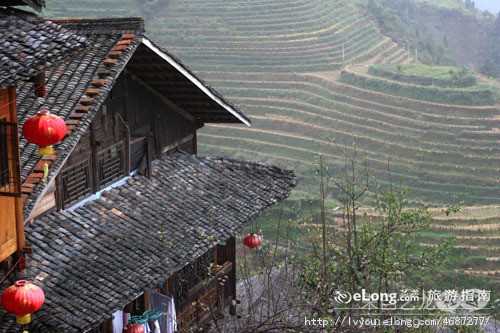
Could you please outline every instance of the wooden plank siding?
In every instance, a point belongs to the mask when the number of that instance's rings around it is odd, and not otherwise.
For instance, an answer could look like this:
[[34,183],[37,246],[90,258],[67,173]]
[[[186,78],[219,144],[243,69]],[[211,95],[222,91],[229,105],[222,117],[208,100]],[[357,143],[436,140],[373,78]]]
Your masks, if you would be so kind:
[[[224,245],[216,246],[178,272],[167,278],[163,288],[147,291],[137,299],[127,305],[123,310],[134,315],[141,314],[146,310],[167,311],[165,302],[161,302],[161,295],[173,297],[176,307],[178,332],[188,332],[194,324],[198,325],[209,324],[213,315],[218,316],[224,315],[224,307],[228,305],[230,301],[236,297],[235,260],[235,238],[231,237]],[[90,333],[113,333],[112,318],[110,318],[99,326]],[[208,274],[208,267],[211,263],[221,265],[214,274]],[[230,278],[223,286],[220,281],[226,277]],[[165,320],[160,320],[161,329],[164,328]]]
[[82,136],[79,143],[66,162],[58,179],[58,184],[56,193],[59,209],[71,206],[80,200],[100,190],[127,175],[131,171],[139,169],[147,172],[147,168],[151,161],[160,154],[172,150],[179,149],[191,153],[196,153],[196,130],[201,127],[199,123],[183,116],[180,112],[172,110],[172,105],[168,102],[168,98],[155,93],[144,83],[125,71],[118,79],[104,104],[92,122],[91,129]]
[[[17,251],[24,248],[24,222],[22,212],[23,206],[20,194],[21,186],[19,172],[19,153],[17,133],[16,96],[16,92],[14,87],[4,89],[0,89],[0,121],[4,122],[4,129],[1,134],[3,139],[3,143],[0,148],[0,158],[2,161],[2,169],[8,169],[2,174],[7,175],[0,187],[0,228],[0,262],[5,260]],[[6,123],[10,124],[8,130]]]
[[[225,245],[218,245],[197,260],[186,267],[169,278],[166,283],[163,292],[168,295],[174,295],[176,304],[179,332],[188,332],[189,328],[194,324],[198,325],[209,322],[213,316],[220,316],[224,315],[224,310],[236,296],[236,257],[235,238],[233,237],[226,241]],[[219,266],[210,274],[204,275],[202,272],[207,264],[206,258],[211,258],[211,262]]]

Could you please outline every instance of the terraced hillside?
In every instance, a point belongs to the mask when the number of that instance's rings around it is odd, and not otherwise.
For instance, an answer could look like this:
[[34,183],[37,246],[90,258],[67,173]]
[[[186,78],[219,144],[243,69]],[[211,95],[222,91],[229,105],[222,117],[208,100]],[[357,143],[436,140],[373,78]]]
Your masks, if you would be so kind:
[[[402,64],[414,62],[407,52],[382,34],[367,14],[348,0],[277,0],[273,1],[255,0],[213,0],[123,1],[119,7],[117,0],[107,1],[108,12],[95,12],[92,0],[51,0],[48,5],[54,15],[123,15],[123,8],[128,7],[128,14],[146,15],[148,32],[170,51],[179,56],[201,76],[249,115],[254,122],[251,128],[218,125],[206,128],[199,137],[201,153],[214,153],[270,161],[297,169],[302,178],[300,190],[307,194],[316,189],[314,174],[316,155],[320,151],[337,167],[343,163],[344,155],[355,147],[366,160],[379,183],[400,182],[410,188],[414,201],[436,204],[460,200],[470,204],[489,204],[499,201],[500,150],[499,110],[492,100],[482,97],[460,103],[452,97],[445,105],[439,92],[447,88],[431,86],[422,88],[437,92],[431,100],[394,91],[382,91],[346,78],[346,73],[366,78],[373,74],[354,72],[373,63]],[[391,80],[399,87],[410,84]]]
[[[500,169],[494,166],[499,159],[496,132],[498,109],[492,106],[443,105],[420,100],[409,100],[339,81],[339,70],[350,64],[391,63],[401,64],[413,61],[404,50],[383,36],[374,24],[358,8],[343,1],[276,1],[228,2],[213,0],[209,1],[172,1],[169,8],[172,14],[169,24],[154,20],[153,30],[173,52],[179,54],[209,82],[250,114],[254,122],[253,128],[214,126],[204,131],[199,139],[205,152],[222,152],[240,157],[274,160],[296,168],[305,176],[302,189],[307,192],[316,184],[307,180],[313,173],[316,152],[322,152],[336,165],[343,163],[343,155],[355,143],[358,151],[367,158],[373,173],[380,183],[401,181],[410,188],[416,200],[437,203],[455,200],[465,200],[471,203],[495,203],[500,194],[497,184]],[[203,16],[208,12],[217,13],[217,17]],[[482,99],[476,104],[487,104],[492,101]],[[391,164],[391,172],[387,172],[387,160]],[[190,25],[193,21],[201,24],[197,26]]]
[[[415,62],[404,49],[383,35],[369,16],[348,0],[155,0],[107,0],[97,10],[96,0],[48,0],[49,14],[59,16],[97,16],[146,15],[148,34],[181,59],[252,118],[253,128],[219,125],[207,127],[199,136],[200,153],[226,154],[234,157],[270,161],[296,170],[300,176],[298,195],[310,196],[317,192],[316,162],[319,151],[325,155],[334,167],[342,167],[345,154],[355,149],[362,158],[366,158],[372,174],[382,184],[401,182],[410,189],[413,202],[437,205],[463,200],[467,204],[492,204],[500,201],[500,110],[481,81],[458,69],[404,66]],[[487,217],[437,218],[430,231],[422,236],[422,245],[430,246],[451,235],[458,236],[454,256],[456,263],[450,271],[453,282],[458,278],[471,281],[470,287],[499,283],[498,261],[500,256],[499,210]],[[369,67],[373,64],[385,64],[381,66]]]
[[[435,279],[440,279],[445,286],[451,281],[462,287],[480,285],[486,289],[495,291],[498,296],[500,291],[500,206],[475,206],[464,208],[458,213],[447,215],[446,210],[440,209],[431,209],[432,221],[430,230],[419,234],[419,242],[425,247],[433,247],[450,238],[454,241],[449,255],[450,263],[440,274],[443,274]],[[368,210],[368,214],[373,215],[373,211]]]
[[[493,291],[498,295],[500,291],[500,217],[500,206],[478,206],[467,208],[459,213],[448,217],[442,209],[430,209],[433,217],[430,229],[424,232],[420,232],[417,237],[417,241],[425,248],[432,248],[442,244],[446,241],[453,240],[448,256],[449,262],[443,267],[439,267],[429,282],[431,288],[449,288],[452,280],[455,288],[479,287]],[[321,243],[322,225],[315,222],[304,222],[296,225],[295,233],[302,237],[307,234],[313,242]],[[329,227],[337,234],[345,231],[341,216],[329,221]],[[365,210],[370,217],[366,219],[362,217],[358,222],[363,223],[377,221],[377,213],[370,209]]]

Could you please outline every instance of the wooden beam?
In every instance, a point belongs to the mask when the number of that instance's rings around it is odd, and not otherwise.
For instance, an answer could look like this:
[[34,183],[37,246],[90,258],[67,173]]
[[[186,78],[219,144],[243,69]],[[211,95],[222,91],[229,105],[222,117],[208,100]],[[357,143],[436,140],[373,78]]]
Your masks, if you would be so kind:
[[[21,251],[25,247],[26,243],[24,225],[24,203],[21,197],[15,197],[15,210],[16,230],[16,234],[17,252]],[[19,139],[15,130],[14,135],[15,144],[14,155],[12,157],[15,162],[12,166],[14,169],[16,185],[19,187],[19,193],[21,187],[20,162],[19,145],[18,147]],[[17,100],[16,87],[9,87],[8,89],[9,101],[14,101],[10,105],[10,114],[14,123],[17,123],[17,112],[16,105],[15,101]]]
[[240,113],[230,105],[224,101],[224,99],[219,95],[215,93],[191,72],[170,55],[164,52],[151,42],[148,38],[144,37],[141,43],[166,61],[180,73],[190,81],[204,93],[208,97],[227,111],[240,121],[250,127],[251,123],[249,119],[244,115]]
[[162,147],[162,153],[164,153],[176,148],[192,140],[196,136],[193,134],[191,134],[179,140],[175,141],[175,142],[164,147]]
[[199,90],[191,84],[187,83],[179,82],[175,82],[170,78],[160,78],[151,76],[153,77],[147,79],[150,86],[157,87],[173,87],[177,89],[187,90],[191,90],[198,93],[199,95]]
[[[98,173],[97,160],[97,149],[98,147],[96,139],[95,134],[94,122],[92,122],[89,127],[90,137],[90,151],[91,153],[90,164],[91,176],[90,174],[91,182],[91,190],[93,194],[99,191]],[[105,104],[101,107],[107,107]]]

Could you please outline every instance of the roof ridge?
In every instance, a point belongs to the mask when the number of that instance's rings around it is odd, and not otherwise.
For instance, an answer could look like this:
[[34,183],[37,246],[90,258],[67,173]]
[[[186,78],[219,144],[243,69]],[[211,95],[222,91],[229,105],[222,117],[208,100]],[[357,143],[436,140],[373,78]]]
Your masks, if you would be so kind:
[[142,34],[145,30],[145,23],[143,17],[132,16],[130,17],[114,17],[92,18],[66,17],[68,18],[46,18],[49,20],[70,29],[85,30],[92,32],[97,32],[102,31],[108,33],[114,30],[118,32],[126,32],[131,31]]

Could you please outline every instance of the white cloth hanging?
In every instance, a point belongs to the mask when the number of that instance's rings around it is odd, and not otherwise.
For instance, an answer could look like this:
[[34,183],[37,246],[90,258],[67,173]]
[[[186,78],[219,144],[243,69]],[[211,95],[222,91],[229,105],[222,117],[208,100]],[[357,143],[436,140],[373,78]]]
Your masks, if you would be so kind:
[[177,327],[176,314],[174,298],[173,297],[169,297],[167,313],[167,332],[165,333],[172,333],[177,332]]
[[158,320],[157,320],[155,321],[154,321],[153,325],[154,329],[153,333],[161,333],[160,329],[160,325]]
[[124,315],[123,311],[119,310],[114,313],[113,314],[112,326],[113,328],[113,333],[123,333],[124,327]]
[[148,323],[145,323],[144,326],[144,333],[151,333],[151,331]]

